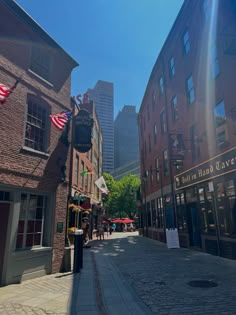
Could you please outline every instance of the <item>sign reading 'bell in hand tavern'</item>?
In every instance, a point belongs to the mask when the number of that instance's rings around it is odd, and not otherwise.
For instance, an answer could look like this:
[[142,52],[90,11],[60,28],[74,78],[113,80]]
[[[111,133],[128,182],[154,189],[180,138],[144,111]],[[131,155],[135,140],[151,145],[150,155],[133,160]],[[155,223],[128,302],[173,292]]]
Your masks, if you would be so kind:
[[93,123],[94,121],[87,110],[83,109],[80,109],[78,113],[73,119],[74,119],[74,133],[73,142],[74,148],[78,151],[82,153],[88,152],[92,147],[92,143],[91,141],[92,137],[92,133]]

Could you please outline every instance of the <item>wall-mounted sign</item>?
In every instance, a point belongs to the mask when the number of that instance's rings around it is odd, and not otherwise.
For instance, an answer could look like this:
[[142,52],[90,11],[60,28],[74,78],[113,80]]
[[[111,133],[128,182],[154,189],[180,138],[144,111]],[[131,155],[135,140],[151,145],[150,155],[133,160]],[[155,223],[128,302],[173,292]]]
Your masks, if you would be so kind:
[[63,231],[63,222],[57,222],[57,231],[58,233],[62,233]]
[[82,153],[88,152],[91,149],[92,145],[92,135],[93,119],[87,110],[81,109],[78,113],[73,119],[74,133],[73,142],[74,148],[78,151]]
[[186,171],[175,176],[175,180],[176,190],[191,186],[197,183],[205,181],[209,179],[217,177],[231,172],[236,171],[236,148],[233,148],[221,154],[214,157],[207,161],[202,163],[195,167]]

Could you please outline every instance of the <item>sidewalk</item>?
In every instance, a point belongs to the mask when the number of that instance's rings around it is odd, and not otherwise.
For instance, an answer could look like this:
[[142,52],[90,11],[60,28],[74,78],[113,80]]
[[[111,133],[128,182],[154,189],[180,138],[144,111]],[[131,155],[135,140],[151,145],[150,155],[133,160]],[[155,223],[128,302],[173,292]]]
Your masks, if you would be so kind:
[[171,315],[236,315],[236,261],[226,259],[187,249],[168,249],[165,244],[143,237],[138,236],[137,233],[115,233],[104,240],[90,242],[91,248],[84,249],[84,267],[80,274],[55,274],[27,281],[20,284],[0,288],[0,314],[5,315],[43,315],[48,314],[67,315],[140,315],[144,314]]
[[91,241],[91,248],[84,249],[84,267],[79,274],[65,273],[67,274],[55,274],[31,280],[26,281],[21,284],[10,285],[5,287],[0,288],[0,314],[9,315],[37,314],[38,315],[52,314],[63,315],[67,314],[74,315],[95,315],[99,314],[103,315],[134,314],[136,315],[149,314],[149,310],[146,307],[139,299],[132,289],[128,285],[118,269],[111,261],[108,254],[102,250],[106,247],[111,240],[117,237],[125,237],[125,235],[116,233],[118,234],[110,236],[103,241]]
[[118,237],[126,237],[126,234],[117,234],[115,233],[107,239],[100,241],[91,241],[91,249],[84,249],[84,267],[79,278],[78,282],[74,282],[72,292],[70,303],[70,314],[89,315],[95,315],[99,314],[106,315],[114,315],[127,314],[140,315],[151,314],[148,308],[141,302],[139,298],[124,278],[118,269],[109,258],[109,256],[115,254],[102,251],[108,244],[112,240],[116,239]]

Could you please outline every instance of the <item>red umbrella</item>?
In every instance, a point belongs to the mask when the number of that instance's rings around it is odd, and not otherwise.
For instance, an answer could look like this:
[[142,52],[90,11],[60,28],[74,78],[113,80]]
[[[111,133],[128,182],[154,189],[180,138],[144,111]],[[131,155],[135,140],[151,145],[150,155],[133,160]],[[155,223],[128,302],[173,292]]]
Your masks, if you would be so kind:
[[126,218],[121,221],[124,223],[132,223],[135,221],[128,218]]
[[121,219],[115,219],[110,222],[114,223],[123,223],[123,220]]

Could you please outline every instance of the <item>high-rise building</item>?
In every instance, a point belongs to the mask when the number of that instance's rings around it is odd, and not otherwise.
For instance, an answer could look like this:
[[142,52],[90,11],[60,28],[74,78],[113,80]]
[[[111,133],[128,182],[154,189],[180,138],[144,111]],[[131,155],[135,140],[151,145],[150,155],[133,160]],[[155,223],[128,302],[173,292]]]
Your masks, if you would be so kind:
[[139,148],[138,131],[137,118],[136,107],[132,105],[125,105],[121,111],[119,111],[114,123],[114,140],[115,146],[114,150],[115,154],[114,159],[115,168],[118,168],[127,164],[131,162],[139,160]]
[[99,80],[95,85],[94,89],[88,89],[87,93],[89,94],[89,99],[94,101],[96,110],[98,116],[102,131],[103,137],[103,172],[107,172],[109,173],[113,171],[114,165],[114,113],[113,90],[113,83],[108,82]]

